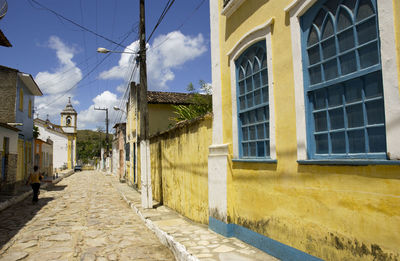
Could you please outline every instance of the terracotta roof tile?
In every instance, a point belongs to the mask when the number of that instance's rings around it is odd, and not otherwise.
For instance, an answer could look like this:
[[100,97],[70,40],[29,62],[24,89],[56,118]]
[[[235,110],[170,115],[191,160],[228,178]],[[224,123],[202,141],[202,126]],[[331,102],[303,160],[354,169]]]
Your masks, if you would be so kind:
[[192,100],[193,94],[188,93],[168,92],[148,91],[148,103],[153,104],[191,104]]

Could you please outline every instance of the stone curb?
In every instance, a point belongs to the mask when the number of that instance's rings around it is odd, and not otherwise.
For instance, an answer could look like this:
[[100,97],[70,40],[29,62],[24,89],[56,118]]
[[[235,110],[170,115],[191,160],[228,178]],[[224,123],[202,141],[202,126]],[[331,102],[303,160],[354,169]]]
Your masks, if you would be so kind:
[[[29,192],[25,192],[22,194],[5,201],[5,202],[0,203],[0,211],[2,211],[15,204],[22,201],[33,193],[32,191],[27,191]],[[69,172],[53,181],[52,180],[52,184],[56,184],[64,178],[66,178],[76,172],[73,171],[71,171]],[[48,187],[48,183],[45,183],[41,185],[41,189],[44,188]]]
[[138,215],[149,229],[154,232],[159,239],[161,243],[168,247],[174,254],[176,260],[183,261],[199,261],[199,259],[191,254],[187,251],[186,247],[177,241],[169,234],[162,230],[149,219],[145,218],[141,212],[119,189],[114,186],[120,194],[121,196],[126,202]]

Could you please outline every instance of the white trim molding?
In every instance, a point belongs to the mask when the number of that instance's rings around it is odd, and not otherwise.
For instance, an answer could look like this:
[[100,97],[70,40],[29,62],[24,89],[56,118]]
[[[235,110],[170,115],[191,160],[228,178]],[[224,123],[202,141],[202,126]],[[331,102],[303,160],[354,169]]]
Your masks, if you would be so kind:
[[212,140],[212,144],[209,148],[208,165],[208,195],[209,215],[212,217],[224,222],[227,222],[227,183],[228,161],[229,146],[223,143],[222,93],[221,84],[221,62],[219,25],[220,26],[219,0],[210,0],[210,27],[211,49],[212,77],[213,95],[212,94],[213,104],[213,117]]
[[[227,17],[231,16],[246,0],[230,0],[226,6],[222,9],[221,15],[223,15]],[[223,4],[223,1],[222,2]]]
[[211,49],[211,55],[212,83],[213,93],[212,97],[213,107],[213,133],[212,138],[213,144],[223,144],[223,136],[222,101],[221,78],[220,54],[219,27],[219,21],[218,0],[210,0],[210,27]]
[[238,121],[237,117],[238,113],[237,107],[236,80],[236,73],[235,60],[249,47],[255,43],[262,40],[266,40],[266,50],[268,69],[268,86],[269,98],[270,140],[270,159],[276,159],[276,145],[275,116],[274,93],[274,89],[272,57],[272,51],[271,28],[274,22],[274,18],[270,18],[266,23],[255,27],[238,40],[234,47],[227,53],[229,60],[229,66],[231,71],[232,117],[233,159],[239,159],[238,128]]
[[[400,132],[400,125],[396,124],[398,116],[400,113],[400,106],[398,66],[395,55],[396,51],[394,13],[393,0],[377,0],[378,12],[378,16],[381,58],[382,62],[383,89],[384,93],[386,128],[386,136],[387,152],[389,159],[394,160],[400,159],[400,139],[397,137]],[[290,15],[290,20],[293,60],[296,118],[297,152],[298,160],[307,160],[306,118],[304,89],[302,57],[300,17],[315,4],[318,0],[295,0],[283,10]]]

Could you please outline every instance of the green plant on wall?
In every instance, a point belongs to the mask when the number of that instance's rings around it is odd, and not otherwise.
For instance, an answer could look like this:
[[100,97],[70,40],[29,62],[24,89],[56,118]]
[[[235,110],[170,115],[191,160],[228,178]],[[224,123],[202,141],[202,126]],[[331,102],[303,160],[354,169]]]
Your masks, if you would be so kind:
[[39,132],[39,128],[37,126],[33,126],[33,138],[36,139],[39,137],[40,133]]
[[212,87],[208,84],[202,80],[199,82],[200,88],[198,92],[191,82],[187,87],[187,90],[192,94],[191,103],[190,105],[173,105],[175,115],[177,115],[172,119],[177,122],[194,119],[195,118],[200,117],[212,111]]

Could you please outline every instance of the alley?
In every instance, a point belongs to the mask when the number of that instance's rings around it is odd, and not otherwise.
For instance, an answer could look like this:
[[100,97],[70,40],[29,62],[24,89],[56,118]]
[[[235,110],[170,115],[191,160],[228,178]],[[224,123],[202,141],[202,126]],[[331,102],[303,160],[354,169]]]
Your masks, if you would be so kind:
[[54,186],[41,190],[40,199],[38,205],[32,205],[29,198],[20,203],[0,212],[0,260],[110,260],[174,260],[174,256],[166,247],[162,245],[153,233],[147,229],[140,219],[124,202],[104,175],[93,171],[85,171],[71,176]]

